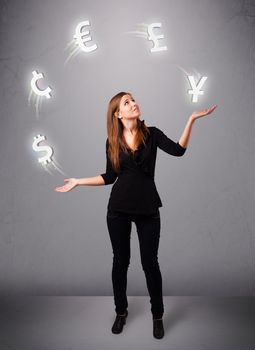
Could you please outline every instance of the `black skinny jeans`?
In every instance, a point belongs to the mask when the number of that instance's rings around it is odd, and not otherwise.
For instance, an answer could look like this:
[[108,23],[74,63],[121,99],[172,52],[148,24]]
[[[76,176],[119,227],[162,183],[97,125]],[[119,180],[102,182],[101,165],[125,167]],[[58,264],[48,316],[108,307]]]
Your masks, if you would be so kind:
[[128,304],[126,293],[127,285],[127,273],[130,262],[130,243],[132,220],[136,225],[139,242],[142,267],[145,274],[148,291],[150,296],[151,310],[153,318],[162,318],[164,310],[162,291],[162,278],[158,261],[158,250],[160,234],[160,214],[159,210],[154,214],[150,215],[130,214],[111,211],[107,210],[107,224],[113,250],[113,257],[112,276],[115,310],[117,314],[124,314]]

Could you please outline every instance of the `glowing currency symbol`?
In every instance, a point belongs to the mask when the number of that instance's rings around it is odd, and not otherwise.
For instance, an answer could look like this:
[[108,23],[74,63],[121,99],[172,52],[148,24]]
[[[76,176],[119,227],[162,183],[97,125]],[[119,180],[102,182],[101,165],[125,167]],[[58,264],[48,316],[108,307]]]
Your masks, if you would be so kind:
[[87,52],[91,52],[97,49],[97,45],[95,44],[91,46],[86,46],[85,43],[92,40],[91,36],[88,35],[90,34],[88,30],[82,31],[83,28],[90,25],[90,23],[87,19],[86,21],[81,22],[77,25],[76,30],[76,32],[74,36],[74,39],[76,39],[76,44],[79,45],[80,49],[83,51]]
[[192,94],[192,102],[197,102],[198,100],[198,95],[204,95],[204,91],[201,91],[201,87],[202,88],[204,84],[207,79],[206,75],[205,77],[204,75],[200,80],[197,85],[196,85],[195,81],[194,76],[188,76],[189,81],[192,89],[188,90],[188,94]]
[[46,165],[51,162],[52,162],[53,149],[49,146],[46,145],[42,146],[37,145],[42,141],[46,139],[45,136],[43,136],[39,134],[40,135],[35,136],[34,139],[32,147],[34,151],[38,152],[42,152],[42,151],[46,152],[45,156],[38,158],[38,162],[44,164],[42,165]]
[[164,38],[164,35],[156,35],[153,33],[153,29],[157,28],[161,28],[161,23],[153,23],[149,25],[148,25],[147,29],[148,35],[148,40],[149,40],[153,41],[154,47],[149,50],[152,52],[154,52],[167,50],[167,47],[165,46],[159,46],[159,44],[158,40]]
[[31,87],[34,92],[38,95],[40,96],[44,96],[48,99],[51,98],[51,94],[50,93],[52,90],[49,86],[45,89],[44,90],[40,90],[37,86],[37,84],[36,84],[38,80],[44,78],[44,77],[43,73],[39,73],[35,70],[31,73],[33,74],[33,78],[31,80]]

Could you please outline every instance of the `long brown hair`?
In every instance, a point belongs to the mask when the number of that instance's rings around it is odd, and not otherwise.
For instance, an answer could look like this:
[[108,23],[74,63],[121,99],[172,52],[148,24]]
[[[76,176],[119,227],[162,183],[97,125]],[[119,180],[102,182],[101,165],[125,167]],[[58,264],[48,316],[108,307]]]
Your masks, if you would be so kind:
[[[107,131],[109,147],[108,148],[108,155],[112,163],[113,168],[118,174],[120,171],[120,164],[119,155],[120,149],[127,153],[129,148],[126,142],[124,137],[123,132],[124,127],[121,121],[115,114],[117,112],[118,114],[121,99],[124,95],[128,95],[132,97],[132,94],[128,92],[120,92],[112,97],[108,105],[107,118]],[[134,142],[135,148],[139,147],[141,143],[145,143],[146,137],[148,133],[149,135],[149,130],[145,123],[138,118],[137,119],[137,131]]]

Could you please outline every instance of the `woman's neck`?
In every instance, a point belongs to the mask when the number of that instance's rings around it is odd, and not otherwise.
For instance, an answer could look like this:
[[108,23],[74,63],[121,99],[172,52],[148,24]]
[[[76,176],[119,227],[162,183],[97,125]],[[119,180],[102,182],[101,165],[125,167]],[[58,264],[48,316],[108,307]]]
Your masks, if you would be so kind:
[[137,128],[138,124],[136,119],[134,120],[130,120],[126,121],[128,120],[123,121],[122,119],[124,130],[123,128],[123,133],[130,136],[134,136],[136,134],[137,130]]

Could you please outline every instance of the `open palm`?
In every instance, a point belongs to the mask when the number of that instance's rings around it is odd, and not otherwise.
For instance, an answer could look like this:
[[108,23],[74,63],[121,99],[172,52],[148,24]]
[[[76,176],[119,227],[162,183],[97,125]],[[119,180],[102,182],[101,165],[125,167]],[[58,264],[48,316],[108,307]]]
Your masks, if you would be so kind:
[[207,115],[212,113],[217,107],[217,105],[212,106],[211,108],[205,109],[198,111],[194,111],[191,116],[194,120]]
[[55,191],[58,192],[67,192],[71,190],[76,186],[77,186],[77,179],[75,178],[71,178],[67,179],[64,179],[64,182],[66,182],[66,184],[62,186],[58,187],[55,188]]

